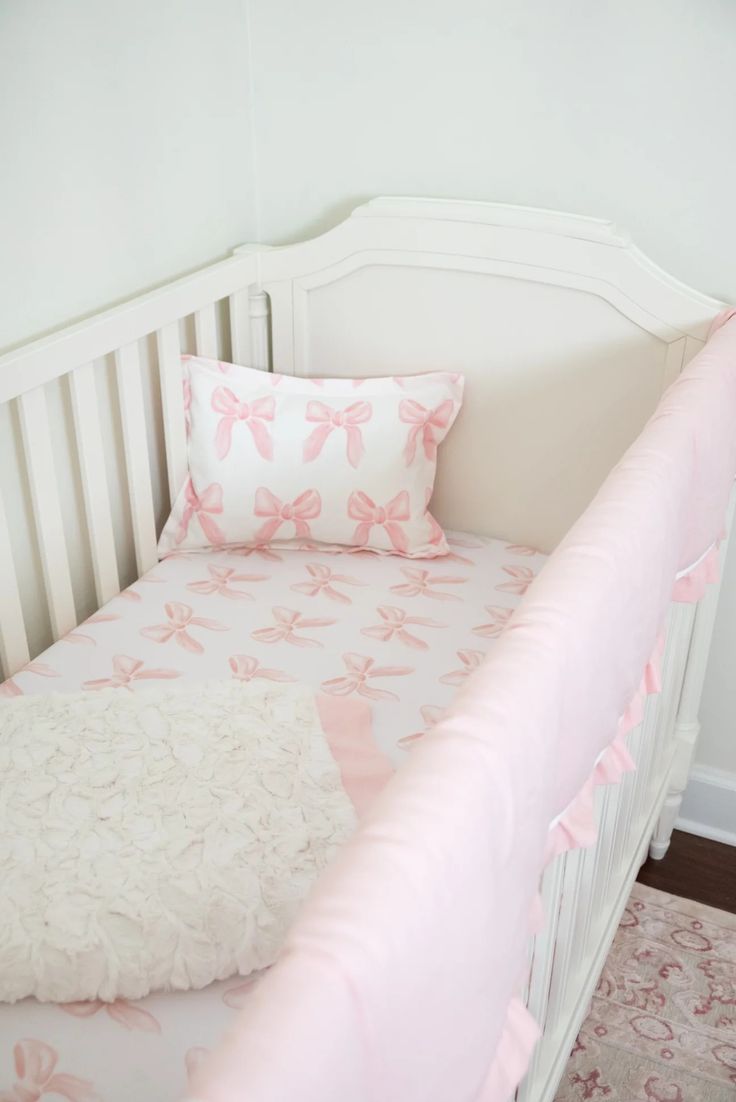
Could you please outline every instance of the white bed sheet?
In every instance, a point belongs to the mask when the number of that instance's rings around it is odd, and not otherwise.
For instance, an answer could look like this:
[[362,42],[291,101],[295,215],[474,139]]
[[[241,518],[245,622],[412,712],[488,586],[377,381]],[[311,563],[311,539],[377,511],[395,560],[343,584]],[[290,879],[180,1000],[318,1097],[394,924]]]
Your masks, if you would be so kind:
[[[360,696],[371,705],[373,730],[378,745],[397,765],[448,704],[458,687],[486,653],[545,559],[541,554],[502,542],[451,534],[451,555],[438,560],[410,561],[367,553],[338,554],[310,551],[200,553],[170,557],[0,688],[0,695],[28,694],[116,685],[134,690],[159,678],[178,677],[203,680],[214,677],[302,681],[325,693]],[[191,1067],[219,1039],[257,978],[234,978],[196,992],[153,995],[137,1003],[44,1005],[31,1000],[0,1008],[0,1098],[26,1098],[15,1086],[54,1093],[54,1076],[61,1076],[68,1097],[79,1102],[174,1102],[185,1093]]]

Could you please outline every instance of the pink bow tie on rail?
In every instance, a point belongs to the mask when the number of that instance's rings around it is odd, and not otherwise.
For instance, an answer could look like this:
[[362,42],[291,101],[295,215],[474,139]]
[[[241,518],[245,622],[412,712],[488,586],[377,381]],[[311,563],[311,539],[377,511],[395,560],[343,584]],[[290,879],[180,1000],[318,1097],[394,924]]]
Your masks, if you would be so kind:
[[335,429],[344,429],[346,434],[346,445],[348,462],[356,469],[364,453],[362,435],[359,426],[369,421],[372,415],[372,407],[368,402],[360,401],[352,404],[343,410],[335,410],[320,401],[312,400],[307,403],[306,418],[307,422],[317,422],[317,426],[305,441],[303,449],[303,458],[305,462],[310,462],[319,456],[327,439]]
[[296,538],[308,538],[311,530],[307,521],[319,517],[321,510],[321,499],[319,493],[312,489],[305,491],[290,503],[284,503],[266,488],[261,487],[256,491],[254,512],[255,516],[268,518],[255,535],[256,543],[268,543],[284,523],[291,522],[294,526],[294,534]]
[[36,1040],[23,1040],[14,1046],[14,1061],[16,1073],[19,1079],[11,1090],[0,1093],[0,1102],[35,1102],[47,1095],[62,1096],[72,1102],[93,1102],[98,1096],[92,1089],[91,1082],[66,1074],[53,1074],[58,1060],[58,1054],[51,1046]]
[[407,467],[413,462],[416,453],[417,443],[420,435],[426,458],[432,461],[437,456],[437,442],[434,430],[447,428],[455,404],[448,398],[433,409],[428,409],[413,399],[401,400],[399,407],[399,418],[403,422],[411,425],[404,450],[404,455]]
[[410,519],[410,502],[408,493],[404,491],[400,492],[383,507],[377,505],[368,495],[361,491],[351,493],[348,503],[348,514],[350,518],[359,521],[353,536],[353,543],[359,546],[365,546],[368,542],[372,526],[379,526],[383,528],[395,550],[406,553],[408,549],[407,535],[401,525]]
[[257,450],[264,460],[273,460],[273,443],[267,427],[263,422],[274,420],[275,406],[274,398],[270,396],[257,399],[250,403],[239,401],[235,394],[227,387],[217,387],[213,393],[211,403],[213,410],[223,415],[217,426],[215,438],[215,446],[218,459],[224,459],[230,451],[233,428],[237,422],[244,422],[251,433]]

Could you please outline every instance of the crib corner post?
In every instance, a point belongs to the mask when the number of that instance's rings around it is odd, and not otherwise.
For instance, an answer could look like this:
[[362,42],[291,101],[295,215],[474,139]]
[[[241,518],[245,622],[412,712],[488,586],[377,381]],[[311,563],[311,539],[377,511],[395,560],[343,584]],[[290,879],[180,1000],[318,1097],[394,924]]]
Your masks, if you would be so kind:
[[270,299],[259,281],[260,254],[269,251],[269,245],[240,245],[233,250],[233,256],[254,257],[256,264],[245,285],[229,296],[232,361],[264,371],[269,371],[271,367],[270,308]]
[[[675,743],[674,760],[669,788],[650,842],[649,855],[653,860],[662,860],[667,853],[686,790],[700,730],[700,724],[696,716],[688,720],[682,717],[682,704],[681,711],[675,726]],[[705,671],[705,660],[703,666],[703,676]],[[683,688],[683,701],[686,695]],[[696,708],[699,702],[699,693]],[[685,686],[687,686],[687,673]]]

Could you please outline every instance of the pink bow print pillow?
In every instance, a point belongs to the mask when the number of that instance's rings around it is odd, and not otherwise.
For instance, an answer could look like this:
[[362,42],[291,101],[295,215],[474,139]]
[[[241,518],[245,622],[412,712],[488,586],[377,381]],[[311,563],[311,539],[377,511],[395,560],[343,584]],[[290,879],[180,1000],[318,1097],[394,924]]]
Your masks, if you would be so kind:
[[312,379],[283,376],[187,355],[184,359],[185,400],[188,422],[189,475],[160,537],[159,553],[227,546],[284,546],[362,549],[411,557],[435,557],[448,553],[444,532],[427,509],[434,486],[438,446],[450,430],[461,406],[464,380],[461,376],[442,373],[370,379]]

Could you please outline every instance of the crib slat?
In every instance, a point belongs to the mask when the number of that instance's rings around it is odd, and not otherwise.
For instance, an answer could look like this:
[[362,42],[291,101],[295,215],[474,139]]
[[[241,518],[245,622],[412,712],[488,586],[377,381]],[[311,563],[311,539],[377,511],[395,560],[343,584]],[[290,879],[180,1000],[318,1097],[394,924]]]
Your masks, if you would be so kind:
[[22,608],[13,558],[8,524],[3,501],[0,495],[0,670],[3,677],[10,677],[30,660]]
[[256,289],[251,292],[249,299],[250,336],[251,346],[251,366],[267,372],[270,366],[270,304],[268,295],[264,291]]
[[574,933],[580,910],[580,898],[584,872],[584,855],[586,851],[573,849],[566,857],[556,941],[547,1012],[548,1020],[553,1028],[563,1021],[567,1011],[568,990],[571,978],[579,964],[579,946],[575,942]]
[[97,598],[99,604],[104,604],[117,594],[120,590],[102,436],[99,423],[99,413],[93,364],[85,364],[68,375],[78,454]]
[[216,307],[213,303],[195,312],[194,316],[195,326],[195,338],[197,354],[204,357],[218,359],[217,327]]
[[[547,1013],[554,960],[554,947],[556,943],[566,859],[565,854],[552,862],[545,872],[542,881],[541,896],[545,919],[545,924],[534,940],[533,957],[528,989],[527,1008],[535,1020],[544,1030],[547,1022]],[[539,1090],[550,1054],[538,1046],[532,1057],[527,1075],[518,1092],[519,1102],[532,1102],[539,1097]]]
[[183,377],[178,323],[174,323],[159,330],[157,334],[159,373],[170,501],[172,506],[185,481],[188,467],[185,417],[183,397]]
[[70,631],[77,623],[58,488],[55,471],[56,461],[51,441],[45,394],[42,387],[24,393],[18,400],[19,415],[34,517],[53,636],[56,639]]
[[228,303],[229,315],[232,358],[233,362],[246,366],[252,366],[250,330],[249,301],[249,293],[247,288],[230,294]]
[[116,351],[115,355],[116,373],[119,395],[125,458],[137,566],[139,574],[143,574],[153,566],[157,560],[153,503],[139,352],[137,343],[131,343]]

